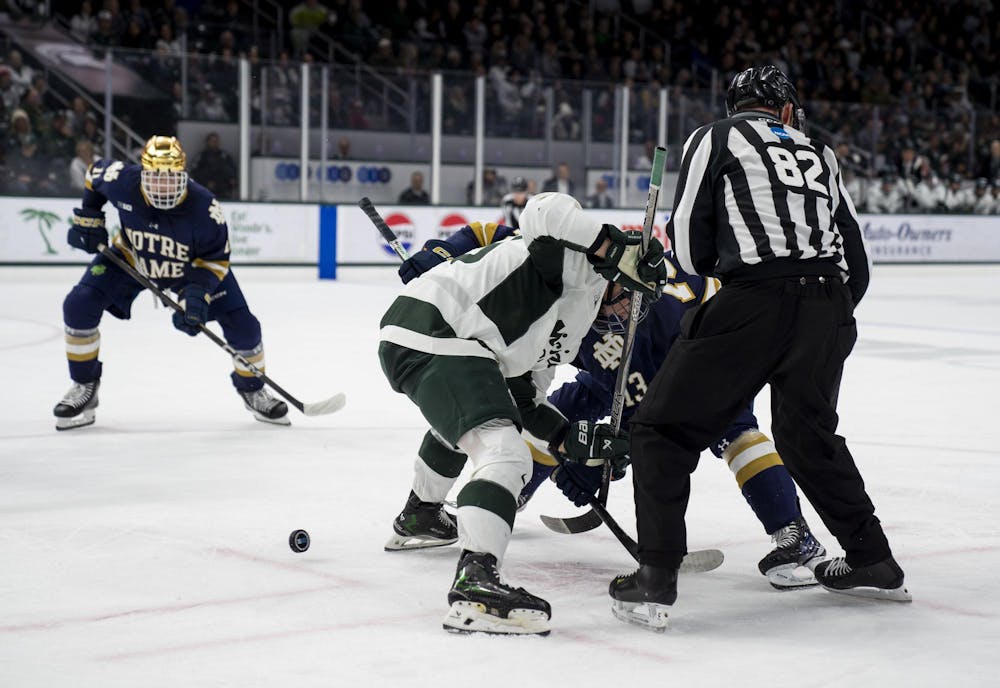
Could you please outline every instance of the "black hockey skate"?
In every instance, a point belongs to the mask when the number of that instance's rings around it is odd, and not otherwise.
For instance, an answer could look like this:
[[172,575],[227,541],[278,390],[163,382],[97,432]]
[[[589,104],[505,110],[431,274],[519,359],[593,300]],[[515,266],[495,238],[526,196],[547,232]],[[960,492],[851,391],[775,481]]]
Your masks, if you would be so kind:
[[98,406],[98,391],[100,384],[100,378],[86,383],[74,383],[70,389],[59,403],[54,407],[53,412],[56,418],[56,429],[60,431],[89,425],[95,423],[95,410]]
[[767,577],[772,586],[780,590],[791,590],[797,588],[815,586],[817,582],[812,572],[826,554],[826,550],[814,537],[804,519],[800,516],[787,525],[771,534],[772,539],[777,546],[762,559],[758,565],[760,572]]
[[497,559],[491,554],[464,550],[460,557],[455,579],[447,598],[452,607],[442,624],[446,631],[458,633],[481,633],[507,635],[522,634],[549,635],[548,621],[551,617],[551,608],[548,602],[520,588],[514,588],[501,581],[497,567]]
[[290,421],[287,417],[288,409],[286,403],[272,396],[265,387],[250,391],[236,391],[243,400],[246,408],[251,411],[256,419],[263,422],[281,425],[290,425]]
[[394,534],[385,545],[384,550],[391,551],[437,547],[451,544],[457,541],[458,535],[456,522],[450,514],[444,510],[442,503],[430,502],[422,502],[412,490],[403,510],[393,522]]
[[819,563],[815,569],[815,576],[820,585],[832,592],[884,600],[904,602],[912,602],[912,597],[904,584],[904,573],[892,556],[873,564],[853,569],[844,558],[837,558]]
[[663,568],[642,564],[636,572],[616,577],[609,585],[609,594],[613,599],[612,610],[615,616],[623,621],[639,625],[658,632],[664,632],[668,622],[668,608],[676,601],[678,570]]

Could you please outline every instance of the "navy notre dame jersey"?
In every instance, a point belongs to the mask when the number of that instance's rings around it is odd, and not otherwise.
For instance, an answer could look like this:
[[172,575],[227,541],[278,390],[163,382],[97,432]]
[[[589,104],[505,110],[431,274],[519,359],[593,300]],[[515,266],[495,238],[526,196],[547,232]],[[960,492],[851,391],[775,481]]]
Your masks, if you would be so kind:
[[189,180],[186,195],[177,207],[167,210],[156,209],[147,203],[140,186],[141,169],[139,165],[108,160],[98,160],[87,171],[83,207],[99,210],[109,201],[118,212],[123,232],[113,240],[114,247],[162,288],[177,289],[186,283],[198,283],[211,294],[228,272],[230,248],[224,212],[213,194],[196,182]]
[[[718,282],[712,278],[688,275],[679,269],[672,255],[667,255],[668,282],[661,298],[652,304],[646,317],[637,327],[633,354],[630,364],[623,411],[623,421],[627,421],[635,411],[673,342],[680,332],[680,319],[690,309],[696,307],[713,295],[718,288]],[[592,329],[583,340],[573,365],[581,370],[576,377],[576,383],[566,383],[549,395],[549,400],[567,418],[597,421],[610,414],[618,370],[623,350],[624,336],[620,334],[599,333]]]

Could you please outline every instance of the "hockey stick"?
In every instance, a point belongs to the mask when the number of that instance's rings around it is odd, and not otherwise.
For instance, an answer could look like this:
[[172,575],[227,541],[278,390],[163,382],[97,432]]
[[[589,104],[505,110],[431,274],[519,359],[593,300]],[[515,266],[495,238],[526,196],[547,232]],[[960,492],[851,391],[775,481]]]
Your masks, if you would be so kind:
[[380,215],[368,197],[362,197],[358,203],[359,207],[363,210],[373,224],[385,240],[401,259],[405,261],[409,259],[409,253],[399,240],[397,236]]
[[[632,295],[630,312],[613,395],[610,423],[616,434],[620,431],[623,413],[629,366],[635,342],[635,334],[642,305],[643,295],[637,292]],[[644,254],[650,242],[655,217],[667,149],[659,145],[655,150],[650,178],[642,235],[640,256]],[[546,526],[558,532],[577,533],[589,531],[599,526],[604,520],[593,507],[590,511],[578,516],[563,519],[555,517],[541,516]],[[597,502],[602,506],[606,505],[609,491],[611,468],[610,461],[605,461]]]
[[[273,389],[298,410],[308,416],[324,415],[335,412],[344,407],[346,400],[344,394],[339,393],[325,400],[314,403],[303,403],[287,392],[241,354],[234,349],[224,340],[203,324],[199,324],[197,329],[214,343],[228,353],[232,358],[245,367],[255,376]],[[184,309],[153,282],[105,245],[99,243],[98,248],[101,254],[158,297],[167,306],[183,314]]]
[[[690,552],[686,554],[679,568],[680,573],[697,573],[711,571],[720,566],[724,560],[724,556],[720,549],[705,549]],[[597,514],[600,521],[604,523],[633,558],[638,562],[638,545],[611,516],[604,505],[594,495],[588,496],[588,502],[592,509],[592,513]],[[564,520],[542,515],[541,519],[552,530],[566,534],[573,534],[573,531],[560,529]],[[557,456],[556,460],[562,465],[564,460]]]
[[[604,505],[593,496],[589,496],[589,503],[594,513],[598,515],[598,524],[604,522],[633,558],[638,561],[638,545],[614,519],[607,511]],[[680,567],[681,572],[698,572],[709,571],[721,565],[723,556],[720,550],[701,550],[687,554]],[[406,260],[409,256],[391,228],[386,223],[366,196],[359,201],[359,205],[401,259]],[[554,523],[545,523],[552,529],[558,532],[568,533],[573,531],[561,530],[558,526],[563,520],[542,516],[542,520],[551,519]],[[562,459],[557,456],[556,460],[562,463]],[[662,158],[660,165],[662,169]]]

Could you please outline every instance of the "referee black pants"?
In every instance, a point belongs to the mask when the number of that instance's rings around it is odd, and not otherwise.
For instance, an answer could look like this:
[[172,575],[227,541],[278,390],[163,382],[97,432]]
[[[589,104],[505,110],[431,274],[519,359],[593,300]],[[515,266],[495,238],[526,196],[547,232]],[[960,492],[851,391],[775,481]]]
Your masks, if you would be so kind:
[[682,325],[682,331],[649,388],[631,422],[631,445],[640,563],[676,569],[687,550],[684,518],[690,491],[690,477],[701,454],[768,382],[771,386],[773,439],[784,463],[798,485],[843,548],[850,566],[864,566],[892,555],[859,472],[843,438],[837,434],[837,395],[844,362],[857,339],[850,292],[839,278],[811,276],[726,284],[712,299],[689,315]]

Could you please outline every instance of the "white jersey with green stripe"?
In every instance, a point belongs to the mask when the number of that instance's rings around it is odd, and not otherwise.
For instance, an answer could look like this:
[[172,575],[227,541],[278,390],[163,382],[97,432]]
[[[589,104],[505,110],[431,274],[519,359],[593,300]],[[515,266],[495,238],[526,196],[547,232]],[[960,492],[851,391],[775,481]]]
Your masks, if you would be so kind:
[[521,215],[521,238],[512,238],[480,248],[440,265],[407,284],[396,303],[406,307],[393,308],[383,321],[379,339],[415,350],[443,356],[475,356],[496,359],[504,377],[509,378],[571,362],[596,315],[607,281],[595,272],[584,253],[598,239],[602,223],[585,215],[576,201],[565,194],[543,193],[531,198]]

